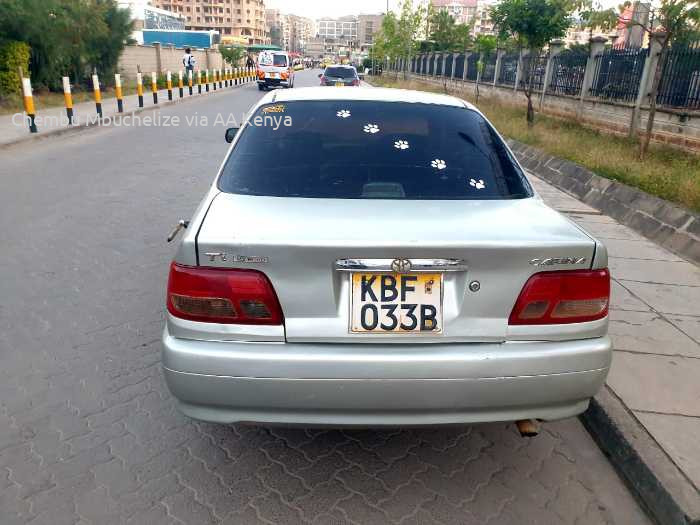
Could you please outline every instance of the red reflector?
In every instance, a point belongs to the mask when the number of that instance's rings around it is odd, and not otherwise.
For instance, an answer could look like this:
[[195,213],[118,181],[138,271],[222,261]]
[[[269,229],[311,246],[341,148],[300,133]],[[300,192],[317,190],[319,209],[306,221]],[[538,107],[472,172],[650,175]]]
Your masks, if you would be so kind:
[[283,321],[281,309],[275,292],[267,277],[261,272],[253,270],[207,268],[184,266],[172,262],[168,282],[167,305],[168,310],[173,316],[193,321],[232,324],[249,324],[280,325]]
[[608,313],[610,290],[610,277],[608,269],[599,270],[583,270],[544,272],[531,276],[520,293],[509,319],[509,325],[554,324],[565,324],[591,321],[604,318]]

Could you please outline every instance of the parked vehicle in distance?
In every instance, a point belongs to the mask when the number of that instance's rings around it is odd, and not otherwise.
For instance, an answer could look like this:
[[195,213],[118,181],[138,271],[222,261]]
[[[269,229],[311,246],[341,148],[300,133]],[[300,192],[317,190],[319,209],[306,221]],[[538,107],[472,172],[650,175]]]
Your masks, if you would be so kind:
[[226,139],[233,143],[213,184],[194,215],[170,267],[162,357],[165,379],[182,412],[192,418],[221,423],[246,422],[344,426],[423,425],[505,421],[555,420],[582,413],[606,379],[611,361],[611,342],[607,335],[610,283],[605,245],[541,201],[505,141],[476,108],[460,99],[432,93],[390,89],[328,90],[319,86],[266,95],[257,103],[243,129],[227,129]]
[[262,91],[275,87],[291,88],[294,84],[295,71],[288,53],[281,51],[263,51],[258,55],[257,74],[257,79],[258,89]]
[[360,80],[357,71],[354,66],[336,64],[326,67],[323,73],[319,74],[321,86],[335,86],[339,87],[354,86],[360,86]]

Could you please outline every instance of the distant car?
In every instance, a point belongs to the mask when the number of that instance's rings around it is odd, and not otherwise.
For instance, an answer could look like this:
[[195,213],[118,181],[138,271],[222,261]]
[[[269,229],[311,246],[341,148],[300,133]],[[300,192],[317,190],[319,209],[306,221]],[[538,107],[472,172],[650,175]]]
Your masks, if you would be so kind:
[[355,67],[347,65],[333,65],[326,67],[324,73],[318,75],[320,77],[322,86],[335,86],[339,87],[350,86],[360,86],[360,80]]
[[275,87],[280,87],[289,88],[293,87],[295,74],[291,59],[287,53],[282,51],[263,51],[258,55],[257,74],[257,82],[259,90],[263,91]]
[[432,93],[382,88],[330,90],[316,86],[268,94],[256,103],[241,130],[227,129],[226,137],[232,144],[214,182],[191,221],[170,267],[163,355],[164,377],[182,412],[194,418],[221,423],[247,422],[320,425],[401,426],[567,418],[581,413],[605,381],[611,362],[611,339],[607,336],[610,283],[606,246],[541,200],[505,142],[479,110],[460,99]]

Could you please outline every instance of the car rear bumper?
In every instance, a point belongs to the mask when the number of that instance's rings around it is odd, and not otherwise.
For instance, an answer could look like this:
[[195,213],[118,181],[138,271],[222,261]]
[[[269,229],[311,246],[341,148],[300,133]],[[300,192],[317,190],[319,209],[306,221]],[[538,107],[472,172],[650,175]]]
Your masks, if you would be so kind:
[[390,426],[448,424],[514,420],[532,418],[551,420],[577,415],[587,408],[589,400],[604,383],[611,362],[611,346],[608,337],[564,342],[520,342],[497,344],[387,344],[306,344],[198,341],[173,338],[165,328],[163,358],[165,379],[182,412],[193,418],[220,423],[246,422],[320,425]]
[[263,80],[258,79],[258,84],[264,85],[270,87],[281,86],[288,87],[290,84],[288,80],[265,78],[267,79]]

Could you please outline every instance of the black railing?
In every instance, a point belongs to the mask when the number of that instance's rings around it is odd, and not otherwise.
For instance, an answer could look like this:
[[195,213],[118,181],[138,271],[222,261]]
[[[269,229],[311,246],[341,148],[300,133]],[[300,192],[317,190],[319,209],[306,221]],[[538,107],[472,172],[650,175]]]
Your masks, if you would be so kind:
[[431,76],[435,74],[435,57],[436,56],[432,55],[428,57],[428,65],[427,74]]
[[455,64],[455,68],[454,77],[458,79],[462,79],[463,77],[465,61],[465,54],[461,54],[456,57]]
[[548,59],[548,54],[528,54],[522,58],[522,70],[519,79],[519,87],[523,89],[530,85],[534,91],[541,91],[545,81],[546,67]]
[[566,49],[551,59],[551,79],[546,91],[553,94],[576,96],[580,95],[587,63],[589,52],[585,49]]
[[514,86],[516,78],[519,58],[519,53],[515,52],[516,53],[507,53],[502,56],[499,75],[497,83],[507,85]]
[[443,65],[444,60],[442,55],[438,55],[436,58],[435,65],[435,74],[438,76],[442,76],[440,75],[444,74]]
[[618,49],[612,48],[606,50],[595,58],[595,66],[593,80],[589,91],[590,95],[606,99],[634,102],[637,96],[646,57],[649,49],[643,48],[626,48]]
[[667,51],[666,61],[662,73],[662,79],[657,96],[657,104],[669,107],[680,107],[696,109],[700,108],[700,47],[696,44],[691,46],[675,46]]
[[479,53],[471,53],[467,60],[467,73],[466,80],[476,81],[478,69],[477,65],[479,58]]
[[487,55],[484,60],[483,69],[481,76],[481,82],[492,83],[494,79],[497,56],[495,52]]
[[453,64],[454,58],[452,54],[450,54],[445,57],[444,62],[444,75],[451,78],[453,73]]

